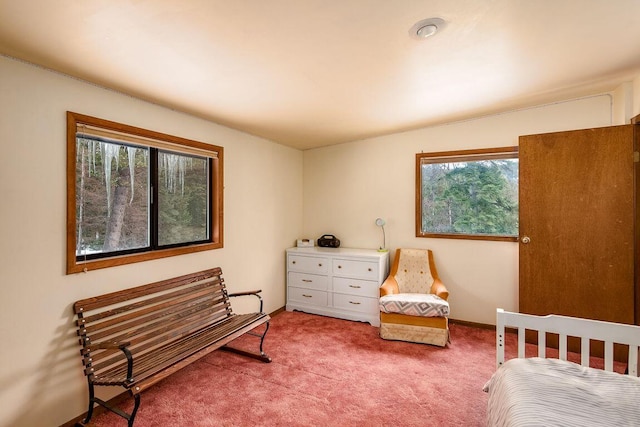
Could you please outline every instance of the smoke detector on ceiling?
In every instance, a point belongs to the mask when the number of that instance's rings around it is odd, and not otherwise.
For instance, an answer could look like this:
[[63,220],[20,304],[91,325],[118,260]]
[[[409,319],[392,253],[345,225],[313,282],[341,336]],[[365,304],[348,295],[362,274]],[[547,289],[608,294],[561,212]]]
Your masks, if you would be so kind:
[[409,31],[410,36],[415,39],[422,40],[430,37],[436,34],[437,32],[442,30],[446,25],[446,21],[440,18],[430,18],[419,21],[412,26]]

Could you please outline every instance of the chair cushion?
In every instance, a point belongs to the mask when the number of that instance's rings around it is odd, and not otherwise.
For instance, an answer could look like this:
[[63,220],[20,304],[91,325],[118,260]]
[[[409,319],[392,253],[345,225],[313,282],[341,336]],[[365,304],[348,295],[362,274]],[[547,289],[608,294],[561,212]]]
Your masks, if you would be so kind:
[[401,294],[394,294],[386,295],[380,298],[379,303],[380,311],[386,313],[397,313],[401,314],[425,317],[447,317],[449,314],[449,306],[448,302],[433,294],[399,293]]

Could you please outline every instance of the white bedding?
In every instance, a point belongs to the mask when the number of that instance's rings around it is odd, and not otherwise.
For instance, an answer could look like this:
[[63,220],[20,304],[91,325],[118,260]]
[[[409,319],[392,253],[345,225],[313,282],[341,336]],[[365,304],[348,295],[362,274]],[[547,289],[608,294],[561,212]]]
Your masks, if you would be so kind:
[[489,395],[487,418],[488,426],[580,426],[640,426],[640,378],[581,366],[575,363],[554,359],[530,358],[519,358],[507,361],[496,371],[483,388]]

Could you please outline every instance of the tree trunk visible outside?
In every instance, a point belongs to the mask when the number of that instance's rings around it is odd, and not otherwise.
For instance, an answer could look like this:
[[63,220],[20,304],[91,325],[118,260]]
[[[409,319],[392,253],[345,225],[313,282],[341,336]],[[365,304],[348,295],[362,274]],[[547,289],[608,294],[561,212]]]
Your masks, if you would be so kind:
[[129,171],[127,167],[119,169],[119,174],[116,183],[112,205],[111,214],[107,222],[106,232],[103,249],[104,252],[109,252],[125,248],[119,248],[120,240],[125,217],[126,207],[128,203],[130,190],[129,185]]

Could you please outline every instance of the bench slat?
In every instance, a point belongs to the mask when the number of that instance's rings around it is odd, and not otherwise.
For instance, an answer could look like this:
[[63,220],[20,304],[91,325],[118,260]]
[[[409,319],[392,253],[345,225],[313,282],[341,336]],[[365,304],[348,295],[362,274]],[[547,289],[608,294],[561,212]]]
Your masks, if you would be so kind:
[[[237,331],[221,340],[214,346],[209,346],[187,358],[165,369],[154,375],[144,379],[137,383],[138,391],[142,391],[188,365],[206,355],[228,344],[245,333],[266,322],[270,319],[268,315],[267,317],[253,323],[252,325]],[[271,361],[267,357],[267,361]]]
[[[85,314],[79,321],[84,327],[89,328],[88,331],[93,331],[117,322],[122,318],[133,317],[138,317],[137,313],[144,314],[146,310],[152,310],[154,306],[158,307],[161,303],[172,301],[175,305],[185,301],[180,297],[189,298],[196,298],[200,295],[203,296],[210,292],[215,292],[223,289],[223,283],[217,279],[215,281],[202,283],[196,286],[192,286],[187,288],[181,288],[174,291],[133,303],[106,310],[90,315]],[[102,319],[108,319],[101,322]]]
[[[263,323],[265,318],[269,317],[265,314],[237,315],[225,324],[216,326],[162,348],[162,352],[149,352],[134,356],[134,370],[133,375],[137,384],[143,380],[193,354],[209,346],[214,340],[216,344],[212,350],[221,347],[237,337]],[[94,379],[94,384],[117,385],[126,385],[127,368],[126,361],[123,357],[123,363],[97,374]],[[226,340],[227,336],[232,338]]]
[[74,314],[85,312],[127,301],[148,295],[172,289],[195,282],[197,282],[214,277],[219,277],[222,273],[220,267],[211,269],[153,283],[98,296],[77,301],[74,305]]
[[114,335],[118,332],[133,328],[139,325],[151,322],[155,320],[163,320],[168,322],[172,320],[176,320],[176,316],[187,311],[195,311],[205,309],[213,306],[217,306],[225,310],[229,309],[229,303],[225,300],[223,295],[220,294],[216,295],[211,295],[210,298],[184,301],[174,301],[165,304],[149,307],[143,311],[134,313],[129,313],[116,319],[111,319],[108,324],[94,325],[89,325],[84,328],[85,334],[90,334],[93,342],[95,342],[107,336]]
[[[187,319],[182,323],[175,322],[170,324],[166,324],[162,323],[162,328],[150,329],[146,329],[142,330],[143,334],[125,334],[117,337],[117,341],[126,341],[130,342],[129,348],[133,355],[165,343],[176,341],[201,329],[219,323],[231,315],[225,311],[216,313],[201,312],[197,313],[195,318]],[[107,350],[103,350],[103,352],[92,356],[94,360],[94,366],[96,371],[114,362],[118,358],[123,357],[119,351],[116,356],[105,361],[101,361],[105,355],[110,356],[114,355]]]

